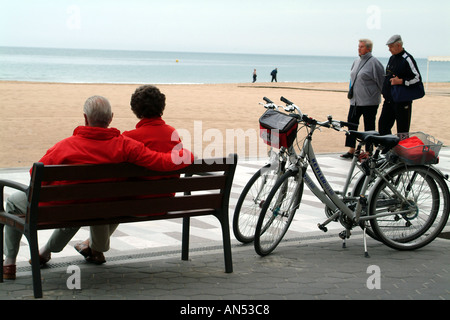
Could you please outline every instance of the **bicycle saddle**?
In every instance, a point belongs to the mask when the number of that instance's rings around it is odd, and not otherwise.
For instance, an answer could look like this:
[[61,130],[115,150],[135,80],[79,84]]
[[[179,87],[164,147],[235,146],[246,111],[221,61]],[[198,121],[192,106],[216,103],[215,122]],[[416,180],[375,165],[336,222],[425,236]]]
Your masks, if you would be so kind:
[[365,142],[367,143],[371,143],[375,145],[379,145],[384,147],[384,151],[390,150],[394,147],[399,143],[400,139],[397,135],[391,135],[393,134],[389,135],[379,136],[370,135],[365,138]]
[[356,139],[363,141],[365,141],[366,138],[370,136],[379,136],[379,133],[376,131],[366,131],[362,132],[358,131],[349,130],[349,134],[352,136],[356,137]]

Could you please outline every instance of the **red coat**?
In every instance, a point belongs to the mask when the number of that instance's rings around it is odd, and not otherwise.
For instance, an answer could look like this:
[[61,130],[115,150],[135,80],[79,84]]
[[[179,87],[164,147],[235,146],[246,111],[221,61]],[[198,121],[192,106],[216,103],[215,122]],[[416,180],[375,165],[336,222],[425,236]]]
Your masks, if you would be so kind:
[[[57,143],[51,148],[47,152],[40,160],[45,165],[68,164],[89,164],[112,163],[130,162],[157,171],[170,171],[180,169],[192,163],[193,159],[193,155],[187,150],[183,149],[178,152],[168,152],[164,153],[156,152],[145,147],[143,143],[127,137],[120,134],[120,131],[114,128],[103,128],[97,127],[79,126],[74,131],[72,136]],[[172,162],[172,156],[181,156],[176,160],[182,160],[181,164]]]
[[124,135],[144,143],[150,149],[161,152],[169,152],[176,147],[182,147],[181,141],[176,129],[166,124],[164,120],[160,117],[155,117],[153,118],[144,118],[136,124],[136,129],[123,132]]
[[[161,152],[168,152],[172,150],[179,150],[182,146],[181,140],[176,129],[171,126],[166,124],[164,120],[160,117],[154,117],[152,118],[144,118],[136,124],[136,129],[123,132],[123,135],[144,143],[147,148]],[[173,196],[176,194],[162,194],[160,195],[150,197],[167,196]],[[178,174],[173,176],[166,176],[166,178],[176,178],[180,176]],[[159,179],[162,177],[149,177],[148,180]]]
[[[185,167],[193,162],[193,155],[189,151],[184,149],[176,151],[162,153],[148,149],[144,144],[128,137],[121,135],[119,130],[112,128],[106,128],[83,126],[79,126],[74,131],[72,136],[57,143],[51,148],[47,152],[40,160],[45,165],[72,164],[92,164],[129,162],[157,171],[172,171]],[[60,184],[75,182],[65,182],[61,181],[56,183]],[[172,159],[176,159],[181,164],[176,164]],[[53,203],[42,203],[39,205],[48,205]]]

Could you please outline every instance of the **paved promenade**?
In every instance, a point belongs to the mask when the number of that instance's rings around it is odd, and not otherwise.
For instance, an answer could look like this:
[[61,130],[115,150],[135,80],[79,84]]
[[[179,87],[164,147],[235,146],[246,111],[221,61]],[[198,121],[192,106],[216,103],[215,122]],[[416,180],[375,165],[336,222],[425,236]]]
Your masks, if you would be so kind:
[[[317,230],[317,224],[325,220],[323,205],[305,190],[300,212],[296,216],[286,237],[273,254],[262,258],[256,254],[252,245],[243,245],[233,239],[233,259],[234,273],[225,274],[219,224],[211,217],[194,218],[191,223],[191,248],[189,261],[181,261],[181,221],[161,221],[120,225],[112,238],[111,249],[106,255],[107,263],[100,266],[88,264],[73,248],[73,244],[88,237],[89,228],[82,228],[68,246],[60,253],[54,254],[48,266],[42,270],[44,300],[129,300],[140,299],[163,300],[179,300],[173,313],[183,313],[184,300],[195,300],[195,306],[201,306],[200,300],[222,300],[250,304],[254,301],[270,306],[269,300],[389,300],[393,299],[410,300],[450,300],[450,239],[439,238],[424,248],[414,251],[395,251],[369,238],[368,245],[370,258],[365,258],[361,232],[355,230],[345,249],[337,235],[344,228],[338,223],[334,223],[326,234]],[[17,280],[0,283],[0,299],[33,299],[31,272],[28,262],[29,254],[27,243],[23,238],[18,264]],[[349,161],[339,159],[339,154],[321,154],[318,159],[331,185],[338,187],[343,184]],[[235,178],[230,205],[230,221],[240,191],[251,176],[265,161],[240,161]],[[0,178],[28,183],[28,168],[18,169],[0,169]],[[445,173],[450,173],[450,148],[442,148],[439,167]],[[75,275],[80,275],[81,289],[70,289],[71,285]],[[44,244],[52,231],[42,231],[39,235],[40,245]],[[216,308],[216,314],[225,312]]]

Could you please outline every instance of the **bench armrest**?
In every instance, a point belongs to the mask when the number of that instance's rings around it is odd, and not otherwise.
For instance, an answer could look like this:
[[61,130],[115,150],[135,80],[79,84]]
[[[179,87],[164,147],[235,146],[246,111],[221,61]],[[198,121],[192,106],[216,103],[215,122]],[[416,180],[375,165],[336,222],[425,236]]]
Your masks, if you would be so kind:
[[19,191],[26,192],[27,192],[28,188],[28,186],[21,183],[15,182],[10,180],[6,180],[0,179],[0,211],[4,211],[3,203],[4,201],[4,188],[7,187],[15,189]]
[[9,180],[6,180],[0,179],[0,188],[2,191],[4,187],[8,187],[24,192],[26,192],[28,188],[28,185],[24,185],[24,184]]

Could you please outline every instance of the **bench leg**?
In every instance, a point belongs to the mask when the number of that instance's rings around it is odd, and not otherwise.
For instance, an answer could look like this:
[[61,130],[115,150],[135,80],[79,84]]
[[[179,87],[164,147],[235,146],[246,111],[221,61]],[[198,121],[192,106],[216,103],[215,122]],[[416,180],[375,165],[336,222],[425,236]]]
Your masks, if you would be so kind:
[[38,244],[37,237],[37,232],[33,232],[29,235],[30,257],[31,255],[32,269],[33,289],[35,298],[42,298],[43,296],[42,290],[41,275]]
[[226,216],[221,219],[219,219],[222,228],[223,246],[224,253],[225,267],[225,272],[228,273],[232,273],[233,271],[232,258],[231,245],[230,230],[229,225],[228,216]]
[[184,218],[183,217],[182,237],[182,260],[187,261],[189,258],[189,244],[190,224],[190,218],[188,217]]
[[[225,272],[228,273],[232,273],[233,271],[232,258],[231,248],[231,244],[229,232],[224,231],[223,234],[224,257],[225,261]],[[224,234],[227,233],[227,235]]]

